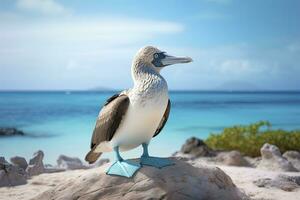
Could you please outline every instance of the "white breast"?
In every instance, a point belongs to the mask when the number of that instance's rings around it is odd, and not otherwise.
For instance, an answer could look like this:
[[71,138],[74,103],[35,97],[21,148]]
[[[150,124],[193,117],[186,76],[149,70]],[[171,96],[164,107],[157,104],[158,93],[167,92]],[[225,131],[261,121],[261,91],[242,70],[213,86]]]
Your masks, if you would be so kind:
[[139,97],[135,94],[130,95],[130,104],[126,114],[118,129],[115,134],[110,143],[111,147],[119,146],[121,151],[124,151],[132,149],[144,143],[149,143],[158,127],[166,109],[168,102],[168,93],[164,91],[156,95],[151,98],[150,97],[146,99]]

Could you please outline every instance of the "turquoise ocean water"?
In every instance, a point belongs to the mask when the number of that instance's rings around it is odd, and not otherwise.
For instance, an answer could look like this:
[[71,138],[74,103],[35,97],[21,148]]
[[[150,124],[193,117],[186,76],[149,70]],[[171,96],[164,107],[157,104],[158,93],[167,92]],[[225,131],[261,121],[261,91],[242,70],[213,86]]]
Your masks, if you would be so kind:
[[[30,136],[4,137],[0,137],[0,156],[4,156],[8,159],[9,157],[17,155],[29,158],[35,150],[42,149],[45,153],[45,163],[49,163],[54,164],[57,157],[61,154],[80,157],[83,160],[86,153],[89,149],[91,135],[95,124],[95,120],[101,107],[105,100],[116,92],[0,92],[0,127],[16,127],[26,132]],[[168,122],[162,132],[152,141],[149,149],[151,154],[162,156],[168,156],[180,148],[184,141],[191,136],[196,136],[202,138],[206,138],[211,131],[215,133],[221,131],[224,127],[237,124],[245,124],[255,122],[259,120],[268,120],[273,124],[273,128],[280,128],[289,130],[294,129],[300,129],[300,92],[180,92],[175,92],[170,92],[170,97],[172,104],[171,112]],[[132,157],[138,157],[141,153],[141,147],[123,154],[125,158]],[[112,154],[109,153],[102,156],[111,158]]]

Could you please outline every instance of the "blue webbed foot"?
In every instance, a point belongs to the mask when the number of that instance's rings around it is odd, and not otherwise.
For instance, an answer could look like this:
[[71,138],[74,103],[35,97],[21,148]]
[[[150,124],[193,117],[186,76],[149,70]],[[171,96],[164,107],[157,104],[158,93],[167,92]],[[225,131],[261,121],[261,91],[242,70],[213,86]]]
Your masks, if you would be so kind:
[[176,164],[170,160],[166,158],[153,157],[149,156],[141,156],[140,162],[142,165],[146,165],[151,166],[158,168],[162,168],[168,166]]
[[141,165],[137,163],[131,161],[125,160],[119,160],[121,161],[117,161],[112,165],[110,167],[107,171],[106,174],[112,175],[116,175],[125,177],[130,178],[141,168]]

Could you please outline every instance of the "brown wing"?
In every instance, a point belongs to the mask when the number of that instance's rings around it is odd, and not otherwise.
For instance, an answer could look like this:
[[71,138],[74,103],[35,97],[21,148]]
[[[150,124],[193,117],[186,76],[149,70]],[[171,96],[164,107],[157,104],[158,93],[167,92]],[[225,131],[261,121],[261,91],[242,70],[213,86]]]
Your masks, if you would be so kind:
[[94,146],[99,144],[104,141],[110,141],[118,128],[121,121],[128,108],[129,103],[129,99],[128,96],[124,95],[115,95],[110,98],[107,101],[104,106],[101,110],[94,129],[91,142],[91,148],[95,147]]
[[97,159],[101,154],[102,153],[98,153],[94,152],[94,148],[95,148],[102,142],[106,141],[110,141],[114,135],[120,124],[120,123],[128,108],[130,101],[127,95],[123,94],[119,95],[118,93],[107,100],[100,112],[93,133],[91,143],[91,150],[87,155],[85,160],[91,163],[95,162]]
[[170,111],[171,105],[171,104],[170,100],[168,100],[168,104],[164,114],[158,127],[153,137],[157,136],[161,131],[164,127],[168,119]]

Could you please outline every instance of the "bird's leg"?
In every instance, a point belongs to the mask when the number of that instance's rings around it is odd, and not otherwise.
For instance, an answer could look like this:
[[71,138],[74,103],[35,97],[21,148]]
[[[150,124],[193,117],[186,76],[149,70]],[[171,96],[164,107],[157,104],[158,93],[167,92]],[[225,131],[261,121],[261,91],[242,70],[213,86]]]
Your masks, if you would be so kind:
[[116,156],[117,161],[123,161],[124,160],[121,156],[119,152],[119,147],[117,146],[118,147],[114,147],[114,151]]
[[143,153],[141,157],[140,162],[143,165],[147,165],[152,166],[158,168],[162,168],[166,166],[174,165],[174,163],[170,160],[166,158],[153,157],[149,156],[148,149],[148,145],[147,143],[143,143],[142,145],[143,149]]
[[113,148],[116,156],[116,161],[110,167],[107,171],[106,173],[110,175],[116,175],[125,177],[130,178],[141,168],[141,165],[139,164],[128,160],[124,160],[121,156],[119,152],[119,148],[118,146]]

